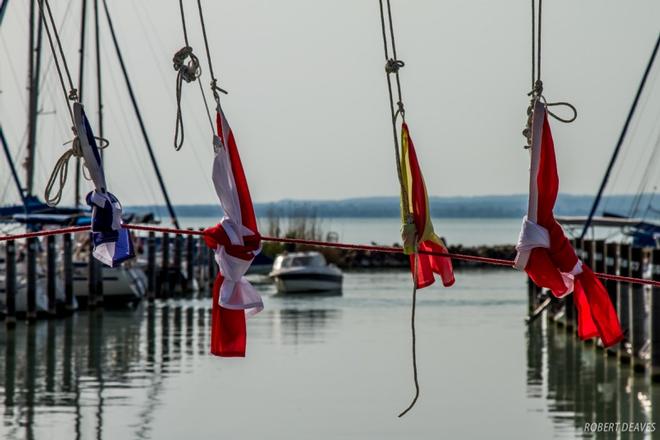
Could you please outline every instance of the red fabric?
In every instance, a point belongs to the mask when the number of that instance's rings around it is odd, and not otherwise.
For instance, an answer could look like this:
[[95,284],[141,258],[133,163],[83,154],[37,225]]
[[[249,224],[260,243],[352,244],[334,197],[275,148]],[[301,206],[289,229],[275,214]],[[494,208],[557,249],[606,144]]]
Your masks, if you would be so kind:
[[607,347],[623,341],[623,333],[616,312],[612,305],[607,291],[589,267],[583,265],[583,273],[576,277],[575,288],[575,292],[583,292],[586,297],[589,304],[594,326],[597,328],[597,332],[600,336],[604,346]]
[[[253,205],[244,171],[242,165],[236,142],[232,130],[228,130],[226,146],[229,154],[234,178],[241,206],[242,224],[256,233],[258,232],[257,222],[254,212]],[[217,112],[216,120],[219,136],[223,139],[222,124],[223,116],[222,112]]]
[[[429,286],[435,282],[434,273],[440,274],[444,287],[451,287],[455,282],[452,264],[450,258],[425,254],[417,254],[418,261],[417,268],[417,288],[420,289]],[[446,248],[432,241],[428,240],[419,244],[419,250],[441,253],[447,252]],[[410,261],[411,267],[414,267],[414,255],[410,255]]]
[[[427,232],[427,221],[430,222],[430,214],[428,210],[428,198],[425,184],[414,146],[407,124],[403,123],[402,128],[403,135],[407,137],[408,143],[408,161],[410,169],[412,214],[416,230],[422,240],[418,245],[418,249],[442,253],[448,251],[444,246],[430,239]],[[435,282],[434,272],[439,274],[445,287],[453,285],[455,281],[451,259],[444,256],[417,254],[417,288],[423,288],[429,286]],[[411,271],[415,266],[414,255],[410,255]]]
[[[209,248],[216,250],[219,245],[223,246],[229,255],[246,260],[253,259],[251,252],[259,249],[260,243],[256,219],[250,194],[237,146],[232,131],[228,130],[225,147],[229,154],[234,181],[241,208],[242,224],[256,233],[253,235],[243,237],[244,245],[233,245],[229,239],[221,224],[205,229],[204,240]],[[245,311],[223,308],[219,303],[220,289],[224,279],[220,272],[216,278],[213,286],[211,340],[211,354],[226,357],[244,357],[247,339]],[[222,113],[218,111],[216,120],[219,136],[223,138],[222,126],[223,126]]]
[[[554,144],[547,116],[545,113],[540,148],[540,160],[536,182],[538,190],[536,222],[548,230],[550,237],[550,249],[537,247],[532,250],[525,268],[529,276],[538,286],[550,289],[554,295],[560,297],[567,293],[568,289],[560,273],[570,273],[578,261],[576,254],[560,225],[555,220],[553,210],[557,197],[559,185]],[[616,313],[607,293],[601,283],[594,275],[590,268],[582,264],[583,272],[574,278],[574,300],[578,313],[578,334],[581,339],[587,339],[599,336],[606,347],[622,341],[623,335]]]
[[247,337],[246,332],[246,323],[245,312],[242,310],[237,310],[227,309],[219,305],[219,297],[220,287],[224,279],[221,274],[218,274],[214,282],[213,293],[211,340],[211,354],[223,357],[244,357],[245,353]]

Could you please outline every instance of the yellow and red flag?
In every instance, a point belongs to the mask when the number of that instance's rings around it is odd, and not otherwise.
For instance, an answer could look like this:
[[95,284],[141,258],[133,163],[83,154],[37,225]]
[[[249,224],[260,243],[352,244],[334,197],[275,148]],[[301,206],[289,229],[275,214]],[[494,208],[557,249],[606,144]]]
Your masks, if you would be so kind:
[[401,210],[403,226],[402,231],[405,253],[410,255],[411,271],[417,270],[417,288],[423,288],[435,283],[434,272],[440,276],[445,287],[451,286],[455,281],[451,259],[445,256],[433,255],[417,252],[422,251],[438,253],[447,253],[446,247],[442,239],[435,234],[430,215],[428,197],[423,177],[407,124],[403,122],[401,132],[401,173],[402,187]]

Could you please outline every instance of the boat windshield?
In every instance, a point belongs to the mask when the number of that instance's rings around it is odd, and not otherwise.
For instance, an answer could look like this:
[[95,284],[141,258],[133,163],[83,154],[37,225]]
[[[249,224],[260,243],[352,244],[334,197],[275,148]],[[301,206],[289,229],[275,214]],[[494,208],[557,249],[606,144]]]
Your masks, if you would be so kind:
[[318,266],[322,265],[321,261],[320,261],[319,257],[313,256],[300,256],[302,257],[297,257],[286,259],[282,262],[282,267],[295,267],[314,266]]

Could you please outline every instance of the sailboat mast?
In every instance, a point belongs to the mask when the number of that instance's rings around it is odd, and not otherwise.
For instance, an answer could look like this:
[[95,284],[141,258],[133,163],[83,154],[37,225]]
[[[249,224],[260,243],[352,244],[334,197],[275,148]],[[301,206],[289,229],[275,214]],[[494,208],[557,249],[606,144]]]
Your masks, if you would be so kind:
[[[95,45],[96,63],[97,85],[98,122],[98,132],[100,137],[104,138],[103,113],[103,106],[102,83],[101,61],[100,42],[100,30],[98,16],[98,0],[94,0],[94,10],[95,32]],[[103,160],[103,149],[100,153]]]
[[617,143],[594,201],[587,219],[585,222],[580,238],[584,238],[591,224],[596,211],[598,207],[604,191],[626,135],[631,121],[637,107],[641,95],[660,46],[660,34],[659,34],[652,53],[645,70],[641,81],[625,122]]
[[20,197],[23,204],[27,209],[26,201],[24,191],[22,186],[12,157],[6,140],[2,126],[0,124],[0,143],[2,144],[3,150],[7,160],[14,181]]
[[134,111],[138,123],[155,173],[169,213],[170,215],[172,224],[179,229],[179,223],[168,193],[153,150],[137,101],[124,61],[114,28],[107,4],[106,0],[102,0],[109,30],[120,66]]
[[[26,197],[33,195],[34,183],[34,164],[37,126],[39,80],[41,64],[41,47],[43,26],[43,22],[37,16],[35,7],[36,1],[43,1],[41,0],[32,0],[30,3],[29,44],[28,77],[29,104],[28,109],[28,141],[26,150],[27,152],[25,161],[26,175]],[[36,47],[35,44],[35,19],[37,24]]]
[[[78,89],[78,95],[81,102],[83,101],[84,69],[85,40],[86,36],[86,24],[87,0],[82,0],[80,32],[79,55]],[[77,208],[81,206],[81,158],[76,156],[75,169],[75,207]]]

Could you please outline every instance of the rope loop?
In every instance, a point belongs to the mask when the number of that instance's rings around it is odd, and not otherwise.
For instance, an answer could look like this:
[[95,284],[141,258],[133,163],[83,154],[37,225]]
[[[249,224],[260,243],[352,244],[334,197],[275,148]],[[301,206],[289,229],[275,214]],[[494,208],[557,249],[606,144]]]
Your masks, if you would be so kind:
[[[83,154],[79,137],[76,135],[72,140],[65,143],[63,145],[71,144],[71,148],[64,152],[57,161],[49,178],[45,189],[44,198],[47,204],[52,207],[56,206],[60,203],[68,175],[68,169],[69,161],[72,157],[81,158]],[[101,137],[94,137],[99,143],[97,147],[102,150],[109,146],[109,141]],[[57,192],[53,195],[51,194],[56,184],[58,184]],[[86,176],[83,169],[83,174],[87,180],[92,180]],[[86,170],[86,166],[83,160],[83,165]],[[75,134],[75,129],[73,129]]]
[[201,74],[201,68],[198,57],[193,52],[192,46],[184,46],[173,55],[173,68],[177,71],[176,86],[176,101],[177,109],[174,140],[174,147],[177,152],[182,148],[185,136],[181,105],[182,87],[183,81],[189,83],[197,80]]
[[[527,95],[531,96],[530,103],[526,111],[527,119],[525,128],[522,132],[522,135],[526,138],[527,142],[524,148],[527,149],[531,148],[532,140],[532,130],[531,130],[533,115],[533,110],[537,101],[542,100],[546,108],[548,114],[555,119],[563,123],[572,123],[577,119],[578,113],[576,107],[570,103],[562,101],[563,102],[547,102],[545,97],[543,94],[543,83],[540,79],[535,81],[533,88]],[[549,107],[567,107],[572,112],[572,116],[567,118],[561,117],[556,113],[549,110]]]
[[[193,53],[193,49],[189,46],[185,46],[175,53],[173,57],[173,68],[178,72],[177,83],[182,79],[189,83],[196,80],[201,74],[201,68],[197,56]],[[187,58],[190,61],[186,62]]]
[[399,72],[399,70],[405,66],[405,64],[402,60],[398,60],[390,58],[386,62],[385,66],[385,70],[387,74],[395,74]]

